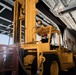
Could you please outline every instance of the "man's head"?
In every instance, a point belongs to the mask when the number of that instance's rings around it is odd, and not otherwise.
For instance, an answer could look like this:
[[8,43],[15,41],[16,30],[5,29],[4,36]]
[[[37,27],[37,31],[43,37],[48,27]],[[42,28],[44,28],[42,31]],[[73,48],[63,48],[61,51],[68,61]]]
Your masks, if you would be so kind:
[[47,38],[47,34],[43,34],[42,37],[42,39],[46,39]]

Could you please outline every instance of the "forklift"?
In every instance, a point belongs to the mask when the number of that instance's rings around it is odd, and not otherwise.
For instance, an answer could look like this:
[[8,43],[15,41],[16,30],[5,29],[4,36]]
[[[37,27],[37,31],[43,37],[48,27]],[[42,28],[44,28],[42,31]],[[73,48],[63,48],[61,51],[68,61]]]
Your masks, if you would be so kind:
[[[36,4],[40,1],[36,0],[15,0],[14,3],[14,17],[13,34],[13,38],[14,44],[18,44],[19,42],[19,58],[20,64],[22,68],[22,69],[20,68],[18,73],[20,73],[17,75],[59,75],[60,71],[64,71],[69,69],[73,67],[75,67],[75,60],[74,62],[75,57],[72,51],[69,52],[67,48],[63,48],[65,47],[61,46],[60,41],[60,37],[61,33],[58,29],[51,25],[45,26],[44,26],[39,19],[37,22],[37,23],[39,26],[36,25],[36,16],[38,13],[37,9],[36,8]],[[58,45],[52,45],[53,38],[52,40],[52,38],[54,34],[57,34],[58,38],[56,38],[58,43]],[[39,42],[37,39],[37,38],[37,34],[40,38]],[[24,69],[23,70],[23,71],[20,70]],[[24,73],[25,72],[27,73]]]

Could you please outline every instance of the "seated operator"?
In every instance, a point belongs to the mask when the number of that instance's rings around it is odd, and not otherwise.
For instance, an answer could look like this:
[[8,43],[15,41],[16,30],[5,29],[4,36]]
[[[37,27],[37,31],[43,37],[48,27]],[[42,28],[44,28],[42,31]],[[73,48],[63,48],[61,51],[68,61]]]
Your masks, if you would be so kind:
[[42,37],[41,41],[43,42],[41,43],[47,43],[48,41],[48,39],[47,34],[43,34]]

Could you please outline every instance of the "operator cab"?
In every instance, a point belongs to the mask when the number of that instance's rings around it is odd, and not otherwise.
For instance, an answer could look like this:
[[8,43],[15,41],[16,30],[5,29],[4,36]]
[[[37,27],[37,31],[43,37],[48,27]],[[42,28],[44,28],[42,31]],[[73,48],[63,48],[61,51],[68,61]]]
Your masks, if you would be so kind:
[[50,26],[44,26],[42,25],[41,27],[36,30],[36,34],[38,34],[41,38],[40,42],[41,41],[43,43],[49,43],[50,39],[49,38],[50,35],[49,34]]
[[[59,47],[59,44],[60,44],[59,42],[61,42],[59,41],[60,37],[59,38],[60,34],[59,34],[59,31],[55,28],[53,26],[42,26],[36,30],[36,33],[41,36],[41,40],[40,41],[44,44],[46,43],[48,43],[50,47],[50,50],[52,50],[55,49]],[[57,45],[55,41],[57,41],[58,44]],[[56,36],[58,36],[58,38]],[[56,38],[55,38],[56,37]]]

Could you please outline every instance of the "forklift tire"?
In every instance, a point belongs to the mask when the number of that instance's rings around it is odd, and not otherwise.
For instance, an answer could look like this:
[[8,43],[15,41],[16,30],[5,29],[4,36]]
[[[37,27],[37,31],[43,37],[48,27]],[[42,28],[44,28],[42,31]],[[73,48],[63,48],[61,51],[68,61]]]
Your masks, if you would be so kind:
[[46,61],[44,63],[43,68],[44,66],[43,75],[59,75],[60,71],[59,61],[56,55],[49,55],[51,54],[47,55],[48,54],[45,55]]

